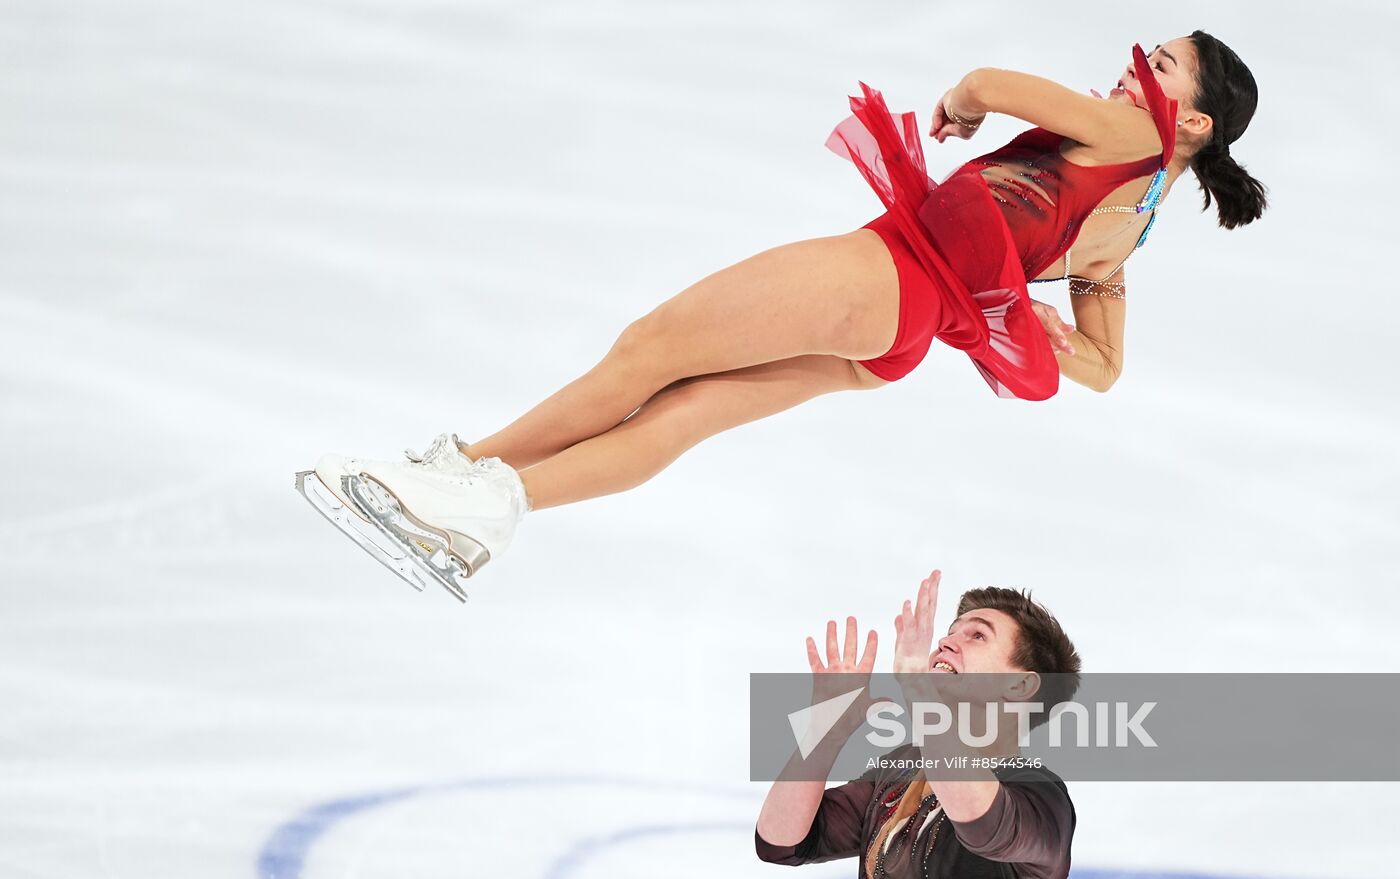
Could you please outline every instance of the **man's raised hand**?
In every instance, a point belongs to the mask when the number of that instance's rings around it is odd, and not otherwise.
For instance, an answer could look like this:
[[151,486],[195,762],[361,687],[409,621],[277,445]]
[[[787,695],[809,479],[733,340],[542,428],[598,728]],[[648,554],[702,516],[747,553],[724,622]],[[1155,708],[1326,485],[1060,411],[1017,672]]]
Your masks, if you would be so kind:
[[935,569],[921,584],[915,601],[905,601],[900,615],[895,618],[896,641],[894,653],[894,670],[896,674],[928,672],[934,634],[933,621],[942,571]]
[[867,687],[852,705],[859,713],[848,710],[846,716],[854,718],[856,727],[863,718],[865,709],[871,702],[868,685],[875,662],[878,638],[874,629],[867,633],[863,653],[857,654],[859,644],[857,622],[854,617],[847,617],[844,650],[838,645],[837,624],[833,619],[827,623],[825,663],[814,639],[809,636],[806,641],[809,664],[813,674],[813,705],[844,694],[858,686]]

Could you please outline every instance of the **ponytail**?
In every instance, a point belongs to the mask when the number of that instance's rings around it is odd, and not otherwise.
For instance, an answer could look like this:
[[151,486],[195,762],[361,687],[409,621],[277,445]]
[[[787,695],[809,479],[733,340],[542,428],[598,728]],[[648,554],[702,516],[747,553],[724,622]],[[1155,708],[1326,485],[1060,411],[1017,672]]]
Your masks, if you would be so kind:
[[1211,205],[1213,197],[1216,203],[1219,225],[1227,229],[1233,229],[1259,219],[1267,206],[1267,188],[1248,173],[1245,167],[1236,162],[1229,152],[1228,146],[1218,150],[1214,142],[1192,158],[1191,166],[1203,195],[1203,210]]
[[1195,107],[1213,119],[1212,138],[1191,159],[1190,166],[1197,178],[1203,195],[1203,210],[1215,202],[1220,226],[1233,229],[1259,219],[1267,206],[1267,188],[1230,156],[1230,147],[1246,130],[1257,106],[1258,92],[1254,78],[1237,54],[1216,38],[1200,29],[1190,35],[1197,57]]

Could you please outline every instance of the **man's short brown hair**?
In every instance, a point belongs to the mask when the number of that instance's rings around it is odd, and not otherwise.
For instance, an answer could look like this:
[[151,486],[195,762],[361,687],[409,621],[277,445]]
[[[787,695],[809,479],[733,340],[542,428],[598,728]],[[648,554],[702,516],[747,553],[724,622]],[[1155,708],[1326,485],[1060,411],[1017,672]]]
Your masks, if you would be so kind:
[[967,591],[961,596],[957,610],[957,616],[976,610],[987,609],[1000,611],[1011,617],[1018,625],[1018,634],[1011,658],[1013,663],[1021,669],[1042,675],[1041,689],[1034,698],[1045,706],[1045,710],[1031,715],[1032,727],[1045,723],[1053,706],[1072,698],[1079,686],[1081,661],[1076,649],[1057,620],[1046,607],[1032,600],[1029,591],[1000,587],[985,587]]

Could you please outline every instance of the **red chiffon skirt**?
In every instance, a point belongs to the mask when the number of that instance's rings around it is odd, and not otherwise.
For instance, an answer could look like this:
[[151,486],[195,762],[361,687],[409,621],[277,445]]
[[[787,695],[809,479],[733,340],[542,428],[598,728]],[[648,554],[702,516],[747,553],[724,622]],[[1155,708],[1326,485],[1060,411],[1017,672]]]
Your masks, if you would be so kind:
[[884,239],[898,268],[900,287],[900,324],[893,347],[881,357],[860,362],[875,375],[890,381],[903,377],[921,361],[934,338],[965,352],[998,396],[1042,401],[1058,390],[1059,368],[1045,331],[1033,311],[1016,244],[995,200],[980,173],[955,173],[938,185],[928,177],[914,113],[890,114],[880,93],[861,82],[862,96],[849,99],[853,114],[835,128],[826,146],[853,162],[886,207],[886,213],[867,225]]

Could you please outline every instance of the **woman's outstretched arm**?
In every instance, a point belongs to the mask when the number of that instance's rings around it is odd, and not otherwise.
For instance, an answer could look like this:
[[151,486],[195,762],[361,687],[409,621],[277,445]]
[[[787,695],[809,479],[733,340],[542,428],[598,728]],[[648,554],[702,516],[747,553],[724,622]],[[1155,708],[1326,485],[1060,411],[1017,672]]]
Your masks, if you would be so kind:
[[996,68],[978,68],[968,73],[945,98],[959,116],[979,116],[987,112],[997,112],[1013,116],[1097,149],[1107,157],[1139,157],[1161,148],[1161,142],[1151,115],[1129,105],[1081,94],[1049,79],[1021,72]]

